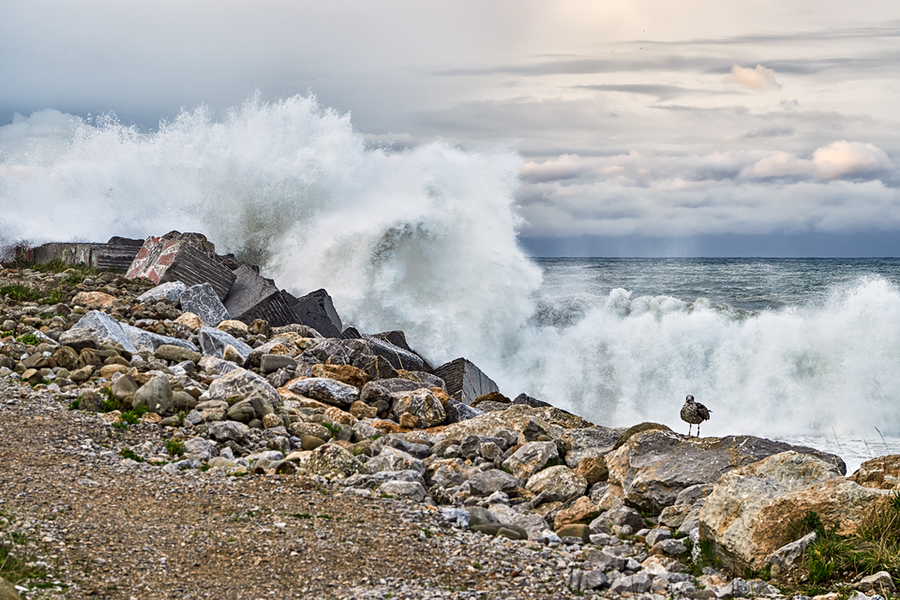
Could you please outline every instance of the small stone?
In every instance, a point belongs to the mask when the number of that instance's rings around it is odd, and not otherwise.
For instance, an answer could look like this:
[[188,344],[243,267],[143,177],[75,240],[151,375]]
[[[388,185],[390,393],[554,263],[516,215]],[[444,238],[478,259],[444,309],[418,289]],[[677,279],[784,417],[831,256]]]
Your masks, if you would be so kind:
[[416,427],[419,423],[419,418],[415,415],[411,414],[407,412],[400,415],[399,419],[399,423],[402,428],[408,429],[412,429]]
[[80,305],[91,310],[102,310],[111,308],[116,301],[116,297],[102,292],[79,292],[74,297],[72,301],[72,305]]
[[279,416],[273,413],[271,413],[263,416],[261,420],[262,421],[262,425],[265,429],[269,429],[282,426],[284,425],[283,419]]
[[197,314],[190,312],[185,312],[173,321],[178,324],[186,327],[193,331],[197,330],[204,326],[202,321]]
[[375,418],[378,412],[376,408],[368,405],[361,401],[355,401],[350,406],[348,410],[350,413],[358,419]]
[[306,451],[313,450],[327,443],[318,437],[310,435],[304,435],[301,439],[301,446],[302,450]]
[[244,364],[244,358],[233,345],[227,344],[224,349],[223,354],[223,359],[230,362],[234,363],[240,366]]
[[580,539],[584,543],[590,543],[590,530],[588,526],[584,524],[572,523],[563,526],[556,530],[556,534],[561,538],[568,537],[572,537]]
[[190,361],[198,364],[202,358],[201,353],[183,347],[170,344],[161,344],[154,353],[154,356],[159,359],[175,362]]
[[587,496],[582,496],[576,500],[574,504],[569,508],[561,511],[556,515],[554,522],[554,528],[559,536],[559,529],[567,525],[580,523],[585,525],[593,519],[599,514],[599,509]]
[[877,592],[885,596],[895,593],[896,589],[891,576],[887,571],[881,571],[872,575],[866,576],[856,585],[856,589],[864,592],[873,591]]

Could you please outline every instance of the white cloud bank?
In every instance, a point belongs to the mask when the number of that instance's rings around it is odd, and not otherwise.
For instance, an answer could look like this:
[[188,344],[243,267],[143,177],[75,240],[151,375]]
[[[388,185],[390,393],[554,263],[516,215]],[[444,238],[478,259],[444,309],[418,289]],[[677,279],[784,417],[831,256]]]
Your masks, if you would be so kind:
[[844,177],[859,177],[890,170],[894,165],[885,152],[871,143],[850,142],[841,140],[819,148],[814,151],[811,159],[803,159],[794,154],[781,151],[775,152],[757,162],[743,171],[745,177],[767,178],[790,177],[813,177],[828,180]]

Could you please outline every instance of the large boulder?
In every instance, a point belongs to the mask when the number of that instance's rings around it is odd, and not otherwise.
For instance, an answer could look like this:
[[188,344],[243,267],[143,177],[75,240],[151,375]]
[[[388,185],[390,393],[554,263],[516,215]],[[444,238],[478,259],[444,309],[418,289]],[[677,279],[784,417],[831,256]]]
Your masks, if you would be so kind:
[[896,490],[900,489],[900,455],[889,455],[879,457],[863,462],[860,467],[850,478],[857,483],[864,487]]
[[284,387],[291,392],[341,408],[349,408],[351,404],[359,399],[359,389],[332,379],[317,377],[292,379]]
[[293,300],[291,307],[295,321],[313,328],[327,338],[339,338],[342,330],[342,324],[329,294],[323,289],[319,289],[304,296]]
[[170,383],[166,375],[162,374],[154,377],[138,389],[135,393],[132,402],[133,406],[143,406],[147,407],[148,411],[163,415],[168,411],[172,398],[172,391]]
[[557,445],[553,442],[531,442],[524,444],[502,463],[503,468],[516,476],[526,480],[546,466],[552,460],[559,460]]
[[201,349],[204,356],[208,356],[222,358],[227,346],[231,345],[245,361],[249,356],[253,350],[250,346],[230,334],[212,327],[205,326],[200,329],[199,338]]
[[393,394],[392,415],[399,423],[401,415],[407,413],[415,416],[419,427],[425,428],[434,426],[443,422],[446,415],[442,403],[435,393],[429,389],[420,389],[409,392],[401,392]]
[[862,519],[888,501],[892,491],[865,488],[843,477],[843,469],[818,457],[789,450],[725,473],[713,488],[700,512],[699,521],[700,538],[711,542],[713,552],[727,568],[740,573],[746,566],[757,570],[763,567],[766,557],[790,541],[791,526],[797,523],[810,511],[816,513],[827,527],[837,526],[837,534],[850,534],[855,532]]
[[500,391],[498,385],[486,375],[475,365],[470,361],[464,358],[458,358],[435,369],[434,373],[446,382],[446,389],[452,398],[469,406],[475,399],[484,394]]
[[75,333],[81,330],[89,330],[97,342],[112,342],[120,344],[124,349],[130,352],[137,352],[138,350],[121,324],[110,315],[101,311],[93,310],[87,313],[74,325],[66,332],[60,336],[60,343],[65,345],[70,337],[74,337],[81,334]]
[[364,473],[366,469],[362,463],[348,451],[335,444],[325,444],[313,450],[308,460],[300,467],[305,473],[335,479],[342,479],[357,473]]
[[602,456],[613,450],[617,440],[624,430],[620,428],[608,428],[599,425],[591,428],[568,429],[562,435],[562,439],[566,442],[568,449],[565,458],[567,466],[575,469],[583,459]]
[[679,492],[695,484],[714,483],[725,473],[735,468],[756,462],[766,457],[790,450],[815,456],[829,463],[841,474],[846,470],[843,462],[839,457],[811,449],[751,436],[730,436],[722,438],[688,438],[669,430],[649,429],[633,434],[615,450],[606,455],[610,483],[621,487],[629,504],[658,515],[665,507],[674,505]]
[[221,322],[229,318],[228,312],[210,283],[204,283],[189,287],[181,294],[180,299],[182,310],[197,315],[206,326],[215,327]]
[[584,495],[587,488],[587,482],[585,478],[578,475],[572,470],[563,465],[558,465],[540,471],[529,478],[524,488],[536,494],[547,492],[545,501],[554,501],[565,502],[576,497]]
[[265,378],[245,369],[236,368],[215,380],[209,387],[208,394],[210,400],[226,401],[234,397],[246,398],[257,392],[272,406],[279,406],[283,403],[278,393]]
[[174,281],[172,282],[164,283],[156,286],[145,292],[136,298],[136,302],[142,303],[147,302],[156,302],[165,298],[174,303],[179,302],[181,295],[188,287],[181,281]]

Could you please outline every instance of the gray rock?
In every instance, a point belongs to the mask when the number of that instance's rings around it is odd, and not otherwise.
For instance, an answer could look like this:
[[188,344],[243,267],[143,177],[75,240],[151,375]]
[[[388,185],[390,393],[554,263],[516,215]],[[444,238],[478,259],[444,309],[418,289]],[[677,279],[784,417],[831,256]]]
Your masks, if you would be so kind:
[[722,438],[687,439],[682,435],[666,430],[652,429],[635,433],[622,446],[606,455],[610,483],[621,486],[630,505],[658,514],[667,506],[674,505],[679,492],[697,484],[714,484],[725,473],[735,468],[757,462],[766,457],[788,450],[793,450],[820,458],[845,473],[845,466],[839,457],[808,448],[794,447],[788,444],[750,436],[729,436]]
[[766,557],[765,562],[769,565],[776,566],[785,571],[789,570],[795,565],[797,560],[803,557],[809,544],[813,542],[817,537],[816,532],[812,532],[799,539],[785,545]]
[[621,433],[626,431],[622,428],[609,428],[601,426],[596,426],[591,428],[571,429],[566,430],[561,437],[568,444],[568,451],[565,457],[566,464],[571,468],[575,469],[583,458],[602,456],[611,451]]
[[650,530],[650,532],[645,537],[647,545],[652,547],[657,543],[664,540],[671,539],[673,534],[667,529],[655,528]]
[[295,300],[291,306],[296,321],[313,328],[322,335],[328,338],[339,338],[343,329],[341,321],[335,309],[330,295],[322,288]]
[[297,366],[297,361],[290,356],[271,354],[263,354],[260,359],[260,370],[265,374],[273,373],[283,368],[288,367],[292,368]]
[[[90,330],[93,334],[94,339],[98,342],[114,342],[119,344],[126,350],[130,352],[137,352],[138,350],[131,340],[121,324],[111,316],[101,311],[93,310],[86,313],[69,331],[76,330]],[[60,335],[60,342],[65,345],[67,339],[64,335]]]
[[452,398],[451,398],[444,407],[446,415],[445,420],[445,424],[452,424],[467,420],[478,416],[484,414],[484,411],[470,407]]
[[157,375],[150,380],[136,391],[132,402],[133,406],[146,406],[149,412],[153,412],[162,415],[168,411],[172,396],[171,386],[166,375]]
[[880,593],[886,597],[890,594],[894,594],[896,590],[891,574],[885,571],[881,571],[865,577],[855,586],[857,590],[864,592],[874,591]]
[[480,525],[497,524],[501,523],[500,519],[490,510],[482,507],[472,506],[467,508],[470,515],[469,522],[469,528]]
[[246,438],[249,433],[249,428],[245,424],[234,421],[219,421],[210,425],[208,433],[210,437],[221,442],[233,441],[238,442]]
[[603,526],[609,527],[618,526],[630,526],[634,532],[644,527],[644,521],[642,516],[634,509],[627,507],[620,507],[609,510],[597,517],[591,524],[592,530],[596,530]]
[[471,472],[461,459],[456,458],[454,459],[443,459],[430,463],[428,468],[429,474],[429,481],[431,485],[440,485],[441,487],[448,488],[460,485],[469,479]]
[[378,455],[373,457],[366,462],[366,469],[370,473],[376,473],[382,471],[393,471],[414,470],[423,474],[425,473],[425,467],[421,460],[415,458],[407,453],[397,449],[385,446]]
[[647,593],[650,589],[652,585],[652,580],[651,576],[644,572],[640,572],[633,575],[624,576],[614,580],[610,585],[610,592],[614,594],[630,593],[635,594]]
[[559,501],[564,502],[582,495],[587,488],[587,480],[564,465],[558,465],[538,472],[528,479],[525,488],[537,494],[547,492],[551,501]]
[[567,582],[570,589],[577,592],[582,592],[595,589],[601,589],[609,585],[609,581],[604,572],[599,569],[584,571],[580,569],[573,569],[568,578]]
[[546,466],[549,461],[559,458],[558,450],[555,442],[531,442],[524,444],[501,464],[513,474],[526,480]]
[[208,395],[210,400],[226,401],[230,398],[235,397],[247,398],[258,391],[272,407],[281,406],[281,399],[276,390],[262,377],[250,371],[238,367],[217,379],[209,386]]
[[147,302],[155,302],[165,298],[175,303],[179,301],[181,294],[188,288],[182,281],[174,281],[161,284],[145,292],[136,298],[136,302],[142,303]]
[[487,496],[499,491],[510,491],[515,489],[520,483],[518,478],[503,471],[496,469],[490,469],[486,471],[479,471],[472,474],[469,479],[469,488],[473,496]]
[[390,404],[394,401],[394,393],[399,392],[410,392],[423,388],[421,383],[405,379],[395,378],[389,379],[379,379],[368,382],[363,387],[360,394],[360,400],[365,403],[371,405],[380,400],[383,400]]
[[184,458],[188,460],[204,462],[208,462],[212,456],[212,447],[207,439],[200,437],[195,437],[185,441],[185,451]]
[[182,311],[195,313],[206,326],[215,327],[222,321],[229,318],[228,312],[210,283],[204,283],[189,287],[182,293],[180,298]]
[[190,361],[193,363],[197,363],[201,360],[202,356],[199,352],[181,346],[170,344],[163,344],[158,347],[154,353],[154,357],[164,360],[177,362]]
[[736,578],[727,584],[716,589],[715,591],[717,598],[746,598],[751,596],[752,592],[749,584],[741,578]]
[[191,342],[183,339],[158,334],[141,329],[124,323],[122,327],[132,344],[136,347],[138,351],[144,351],[155,352],[161,345],[172,345],[187,349],[195,352],[199,349]]
[[358,388],[329,378],[312,377],[312,378],[293,380],[286,385],[287,390],[340,408],[347,408],[355,401],[359,399],[360,392]]
[[231,345],[245,361],[253,349],[245,343],[227,333],[211,327],[201,327],[199,334],[199,339],[202,352],[205,357],[213,357],[222,358],[226,347]]
[[354,474],[366,472],[365,466],[355,457],[347,451],[334,444],[326,444],[315,449],[308,460],[302,464],[302,470],[312,475],[334,478],[345,478]]
[[442,379],[446,385],[446,390],[452,398],[468,406],[479,396],[491,392],[499,391],[498,385],[470,361],[464,358],[458,358],[435,369],[434,374]]
[[92,329],[86,327],[82,328],[74,327],[60,334],[59,343],[65,346],[68,346],[78,352],[86,348],[95,350],[98,346],[98,341]]
[[420,483],[416,482],[398,481],[389,481],[381,485],[378,489],[379,494],[390,495],[390,496],[408,498],[417,502],[423,502],[428,496],[426,490]]
[[256,319],[262,319],[274,326],[282,326],[295,322],[295,317],[290,305],[295,301],[294,297],[287,293],[279,290],[272,279],[261,277],[256,270],[245,264],[240,264],[233,272],[236,278],[224,300],[224,304],[228,312],[233,318],[249,324]]
[[657,542],[653,547],[654,550],[658,550],[668,555],[677,556],[687,551],[687,547],[681,540],[671,539],[668,539]]

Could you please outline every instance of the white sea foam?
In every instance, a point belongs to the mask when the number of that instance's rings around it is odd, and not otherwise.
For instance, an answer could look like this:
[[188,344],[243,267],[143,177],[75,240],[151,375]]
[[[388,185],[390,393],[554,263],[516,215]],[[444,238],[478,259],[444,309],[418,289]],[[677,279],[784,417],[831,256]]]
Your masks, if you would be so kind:
[[876,426],[886,435],[900,434],[900,290],[882,278],[870,278],[836,290],[821,304],[765,311],[747,317],[701,300],[689,304],[666,296],[631,298],[631,293],[618,288],[596,302],[575,325],[563,328],[534,326],[535,340],[519,355],[513,372],[520,378],[514,383],[598,422],[622,425],[651,420],[686,429],[677,414],[685,395],[690,393],[713,410],[712,420],[703,426],[704,435],[751,433],[787,436],[814,434],[864,435],[877,440]]
[[541,288],[540,270],[517,247],[514,203],[520,158],[508,150],[466,151],[435,143],[399,153],[367,148],[347,117],[321,108],[313,98],[298,96],[267,104],[256,98],[218,119],[202,108],[184,113],[155,132],[145,134],[107,117],[88,122],[56,111],[43,111],[0,128],[0,246],[51,241],[102,241],[113,235],[143,237],[173,230],[205,232],[221,251],[233,251],[262,265],[265,274],[298,295],[324,286],[331,294],[344,321],[368,332],[402,328],[413,346],[435,363],[466,355],[496,380],[508,396],[526,392],[610,426],[653,420],[683,430],[677,411],[688,392],[713,410],[713,419],[702,427],[705,435],[744,433],[791,436],[806,434],[873,435],[876,426],[887,436],[900,434],[900,291],[883,279],[869,279],[835,290],[827,302],[747,315],[701,300],[688,303],[666,296],[638,297],[618,288],[602,298],[580,290]]

